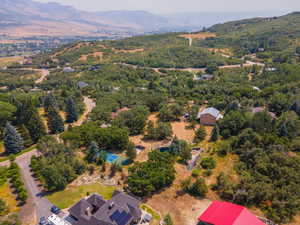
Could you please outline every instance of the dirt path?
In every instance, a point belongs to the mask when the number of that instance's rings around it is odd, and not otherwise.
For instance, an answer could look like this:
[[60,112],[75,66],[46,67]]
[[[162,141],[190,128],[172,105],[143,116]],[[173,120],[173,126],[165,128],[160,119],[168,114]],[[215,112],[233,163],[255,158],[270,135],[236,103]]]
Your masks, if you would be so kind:
[[34,84],[39,84],[43,82],[50,73],[49,70],[45,69],[37,69],[33,71],[37,71],[41,72],[41,74],[42,76],[34,82],[36,83]]
[[84,96],[85,111],[84,112],[80,119],[74,123],[73,122],[73,126],[79,126],[83,124],[88,118],[89,113],[96,107],[96,102],[92,99],[86,96]]

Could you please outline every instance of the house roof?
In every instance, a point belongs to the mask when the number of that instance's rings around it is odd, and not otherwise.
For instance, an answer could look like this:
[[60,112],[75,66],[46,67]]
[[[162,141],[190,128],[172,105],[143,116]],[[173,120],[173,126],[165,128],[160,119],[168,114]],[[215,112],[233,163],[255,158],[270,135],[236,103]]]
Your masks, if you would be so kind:
[[[69,211],[71,215],[76,217],[78,220],[75,225],[129,225],[132,221],[140,218],[142,214],[141,210],[139,208],[140,201],[137,199],[123,192],[119,191],[115,191],[111,199],[106,201],[99,195],[95,194],[91,196],[87,199],[83,199],[73,206]],[[86,214],[88,210],[91,213]]]
[[89,86],[86,82],[80,81],[77,83],[77,86],[80,88],[84,88]]
[[274,119],[276,119],[277,118],[275,114],[275,113],[267,111],[265,107],[263,106],[261,107],[255,107],[251,109],[251,112],[254,114],[261,112],[265,112],[264,111],[268,113],[268,115],[272,117]]
[[208,108],[207,108],[199,112],[197,118],[198,116],[198,120],[202,115],[209,114],[218,119],[223,117],[220,113],[220,111],[212,107]]
[[214,201],[209,207],[198,219],[202,222],[208,223],[214,225],[266,225],[254,215],[246,208],[242,206],[227,202],[224,202]]

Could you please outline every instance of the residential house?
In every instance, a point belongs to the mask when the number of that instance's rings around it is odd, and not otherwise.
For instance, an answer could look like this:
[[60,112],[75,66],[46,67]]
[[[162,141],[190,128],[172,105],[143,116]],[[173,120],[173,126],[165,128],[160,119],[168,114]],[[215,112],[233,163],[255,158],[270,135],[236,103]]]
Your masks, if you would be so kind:
[[199,119],[201,124],[211,126],[215,125],[218,120],[223,118],[223,116],[220,112],[220,111],[212,107],[208,108],[207,108],[201,111],[199,111],[197,118],[198,119]]
[[214,77],[214,75],[210,74],[204,74],[200,76],[195,76],[194,79],[195,81],[199,81],[212,80]]
[[109,200],[104,200],[101,195],[95,194],[92,195],[86,199],[81,200],[69,209],[70,217],[75,221],[72,225],[126,225],[137,224],[140,220],[142,216],[142,212],[139,207],[141,201],[123,192],[119,191],[115,191],[111,199]]
[[199,222],[198,225],[267,225],[264,223],[246,208],[242,206],[227,202],[214,201],[198,219]]
[[76,72],[74,71],[76,70],[71,67],[64,67],[63,70],[63,72],[69,73]]
[[267,111],[266,109],[267,108],[263,106],[261,107],[255,107],[251,109],[251,113],[254,114],[261,112],[265,112],[264,111],[268,113],[268,115],[270,115],[273,119],[277,119],[276,115],[275,114],[275,113]]
[[77,83],[78,88],[80,88],[81,89],[89,86],[86,82],[80,81]]

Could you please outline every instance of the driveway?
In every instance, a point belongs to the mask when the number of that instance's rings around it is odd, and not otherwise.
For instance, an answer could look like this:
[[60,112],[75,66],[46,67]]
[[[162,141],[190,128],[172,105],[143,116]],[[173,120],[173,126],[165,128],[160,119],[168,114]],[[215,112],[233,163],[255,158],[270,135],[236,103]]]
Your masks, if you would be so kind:
[[30,166],[31,157],[34,155],[38,155],[37,149],[27,153],[20,156],[16,159],[16,162],[20,168],[23,179],[27,190],[29,195],[32,197],[33,203],[36,209],[37,218],[39,221],[39,218],[43,216],[47,217],[51,215],[50,209],[52,205],[48,199],[44,197],[38,184],[33,177],[30,168],[29,164]]

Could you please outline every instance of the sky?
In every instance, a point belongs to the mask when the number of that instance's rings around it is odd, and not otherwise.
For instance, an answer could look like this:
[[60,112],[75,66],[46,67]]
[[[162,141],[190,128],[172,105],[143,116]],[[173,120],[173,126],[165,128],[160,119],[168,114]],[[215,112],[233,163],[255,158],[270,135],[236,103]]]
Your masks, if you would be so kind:
[[300,11],[300,0],[34,0],[41,2],[57,2],[73,6],[81,10],[94,11],[124,10],[144,10],[156,13],[169,13],[192,12],[245,12],[268,11],[284,11],[289,12],[296,11]]

